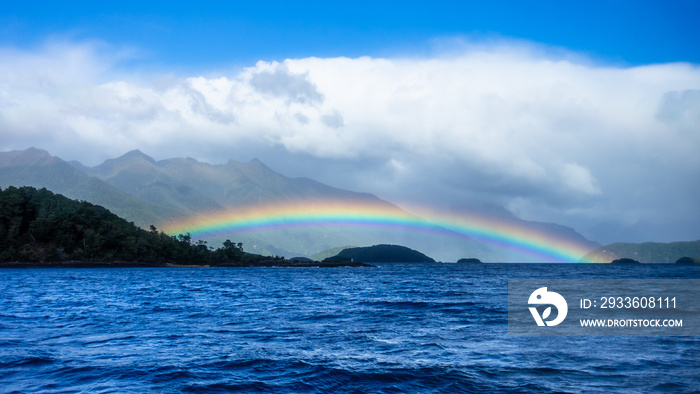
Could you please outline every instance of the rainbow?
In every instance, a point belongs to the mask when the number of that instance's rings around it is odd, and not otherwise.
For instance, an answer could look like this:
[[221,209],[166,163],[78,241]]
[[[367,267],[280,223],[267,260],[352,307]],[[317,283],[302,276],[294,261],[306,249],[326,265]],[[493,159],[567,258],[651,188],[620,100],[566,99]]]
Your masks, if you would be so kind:
[[476,214],[458,214],[428,210],[424,208],[413,208],[411,214],[392,205],[366,202],[361,203],[338,200],[315,201],[263,204],[239,207],[223,211],[218,211],[176,220],[165,225],[163,230],[170,234],[189,233],[196,239],[219,236],[299,228],[338,227],[356,227],[395,230],[402,230],[466,238],[527,253],[548,262],[577,262],[591,250],[588,246],[536,231],[517,222],[500,220]]

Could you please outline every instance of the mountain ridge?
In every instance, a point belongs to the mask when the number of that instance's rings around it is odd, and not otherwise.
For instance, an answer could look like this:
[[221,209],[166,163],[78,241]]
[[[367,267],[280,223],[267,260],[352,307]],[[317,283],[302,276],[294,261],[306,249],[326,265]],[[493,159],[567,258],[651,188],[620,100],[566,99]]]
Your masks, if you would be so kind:
[[[303,203],[310,207],[329,199],[381,206],[383,210],[407,215],[401,208],[372,194],[339,189],[305,177],[291,178],[274,171],[257,158],[245,163],[230,160],[222,164],[209,164],[190,158],[176,158],[156,160],[139,150],[132,150],[123,155],[89,168],[76,161],[67,162],[40,149],[32,148],[24,151],[0,152],[0,186],[24,186],[43,187],[70,197],[102,205],[144,228],[152,224],[159,226],[176,219],[260,204]],[[341,229],[330,227],[297,230],[282,229],[262,234],[238,234],[243,242],[257,253],[297,256],[307,256],[342,245],[371,246],[379,243],[408,245],[445,261],[454,261],[457,257],[467,255],[486,261],[522,261],[523,256],[505,249],[496,249],[491,246],[465,237],[454,239],[413,232],[409,229],[384,230],[361,228]],[[502,213],[499,217],[541,232],[565,236],[574,241],[590,245],[591,249],[599,245],[588,240],[571,228],[557,224],[524,221],[511,214]],[[213,237],[212,242],[222,241]]]
[[110,159],[97,166],[87,168],[85,172],[147,202],[165,204],[194,213],[241,206],[263,202],[287,200],[296,201],[332,197],[367,200],[401,209],[368,193],[359,193],[331,187],[308,178],[289,178],[272,170],[260,160],[254,159],[247,163],[243,163],[230,160],[223,164],[211,164],[198,161],[192,158],[174,158],[156,161],[136,149],[114,159]]
[[35,148],[31,148],[23,151],[0,152],[0,187],[14,186],[18,187],[25,186],[48,189],[72,199],[87,201],[107,207],[116,214],[134,222],[138,225],[145,228],[150,224],[161,221],[165,218],[176,218],[184,213],[154,204],[145,203],[97,178],[87,175],[71,164],[57,157],[50,155],[47,151]]

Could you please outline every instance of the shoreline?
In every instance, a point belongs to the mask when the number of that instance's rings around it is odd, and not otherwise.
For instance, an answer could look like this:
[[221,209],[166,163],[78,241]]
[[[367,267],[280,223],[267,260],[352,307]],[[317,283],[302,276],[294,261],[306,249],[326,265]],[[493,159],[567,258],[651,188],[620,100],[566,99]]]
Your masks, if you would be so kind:
[[198,268],[227,267],[307,267],[312,268],[355,267],[374,267],[373,265],[357,262],[305,262],[286,260],[264,260],[255,262],[243,262],[220,264],[213,265],[209,264],[179,264],[170,262],[158,263],[117,261],[105,262],[83,261],[62,261],[40,262],[20,262],[0,263],[0,269],[5,268]]

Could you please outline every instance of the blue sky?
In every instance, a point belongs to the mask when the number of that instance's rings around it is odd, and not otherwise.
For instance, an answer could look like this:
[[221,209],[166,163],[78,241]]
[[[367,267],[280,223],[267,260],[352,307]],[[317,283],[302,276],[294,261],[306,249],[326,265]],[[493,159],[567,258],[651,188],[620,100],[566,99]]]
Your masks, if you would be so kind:
[[275,1],[246,2],[230,1],[213,2],[171,1],[166,2],[132,1],[106,2],[79,1],[71,2],[5,2],[0,13],[0,44],[22,48],[40,45],[49,37],[77,40],[101,40],[111,45],[139,49],[141,62],[174,67],[206,67],[253,63],[258,60],[279,60],[304,57],[430,55],[440,39],[463,37],[478,41],[508,38],[526,40],[583,53],[599,60],[633,65],[682,61],[700,63],[700,25],[696,22],[700,13],[700,2],[689,0],[667,1],[594,1],[563,2],[541,1],[451,1],[429,2],[406,1],[396,2],[359,1],[347,2],[309,1],[299,2]]
[[663,241],[700,239],[700,184],[690,181],[700,178],[700,39],[700,1],[639,1],[594,1],[288,2],[4,2],[0,11],[0,152],[36,146],[64,159],[94,165],[137,148],[159,160],[185,156],[212,163],[258,158],[286,176],[306,176],[340,188],[374,193],[395,203],[454,209],[493,203],[527,220],[555,222],[571,226],[595,240]]

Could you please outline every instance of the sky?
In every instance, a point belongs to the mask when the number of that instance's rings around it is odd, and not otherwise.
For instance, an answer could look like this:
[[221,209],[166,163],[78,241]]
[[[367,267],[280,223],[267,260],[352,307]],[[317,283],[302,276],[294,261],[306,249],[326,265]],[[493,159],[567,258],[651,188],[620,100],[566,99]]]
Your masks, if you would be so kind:
[[304,176],[344,189],[368,192],[403,206],[420,205],[449,210],[498,205],[524,219],[566,224],[594,240],[664,241],[700,239],[700,154],[700,23],[700,1],[617,1],[545,2],[541,1],[347,2],[78,2],[12,2],[0,8],[0,152],[37,146],[61,158],[94,165],[137,148],[156,159],[191,157],[213,164],[257,158],[287,176]]

